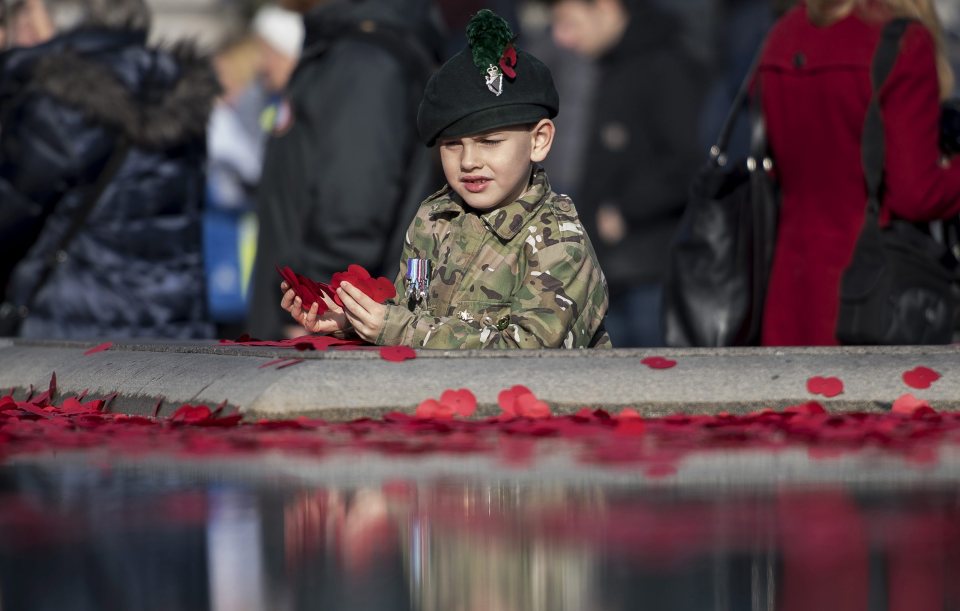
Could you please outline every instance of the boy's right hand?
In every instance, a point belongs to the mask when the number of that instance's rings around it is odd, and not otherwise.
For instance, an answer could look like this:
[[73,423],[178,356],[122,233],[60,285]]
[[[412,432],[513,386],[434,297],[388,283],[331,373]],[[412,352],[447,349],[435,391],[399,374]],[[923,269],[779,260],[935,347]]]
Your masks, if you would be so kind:
[[280,306],[289,313],[294,320],[310,333],[329,334],[345,331],[350,327],[345,314],[342,309],[324,295],[323,299],[328,309],[322,316],[317,315],[319,307],[317,303],[313,303],[308,310],[304,309],[302,301],[284,280],[280,286],[283,295]]

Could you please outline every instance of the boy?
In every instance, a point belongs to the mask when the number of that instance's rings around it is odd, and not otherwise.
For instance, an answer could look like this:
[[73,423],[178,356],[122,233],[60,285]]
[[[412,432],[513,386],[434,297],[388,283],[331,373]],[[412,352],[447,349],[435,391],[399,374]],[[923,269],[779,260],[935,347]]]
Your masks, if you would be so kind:
[[607,285],[571,200],[552,192],[540,164],[551,150],[559,101],[550,72],[539,60],[512,45],[513,35],[503,20],[486,9],[474,16],[467,28],[470,45],[446,63],[429,81],[418,113],[418,130],[428,146],[438,143],[447,186],[424,201],[407,233],[396,287],[397,303],[379,304],[346,282],[337,292],[345,308],[328,303],[329,310],[318,318],[316,303],[308,311],[284,282],[281,306],[311,333],[341,333],[352,330],[364,340],[377,344],[432,348],[556,348],[611,347],[602,321],[607,309]]

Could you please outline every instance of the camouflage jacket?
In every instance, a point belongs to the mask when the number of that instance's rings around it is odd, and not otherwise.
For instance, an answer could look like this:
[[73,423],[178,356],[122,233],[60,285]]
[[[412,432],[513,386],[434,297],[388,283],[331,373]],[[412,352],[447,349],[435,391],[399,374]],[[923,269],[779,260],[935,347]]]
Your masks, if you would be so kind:
[[[483,214],[466,208],[448,185],[423,202],[407,233],[396,286],[398,297],[389,307],[377,344],[447,349],[502,348],[558,348],[611,347],[603,322],[609,301],[606,282],[591,245],[570,199],[552,192],[544,170],[536,168],[531,186],[516,202]],[[404,304],[406,261],[411,258],[430,259],[432,267],[429,294],[424,303]]]

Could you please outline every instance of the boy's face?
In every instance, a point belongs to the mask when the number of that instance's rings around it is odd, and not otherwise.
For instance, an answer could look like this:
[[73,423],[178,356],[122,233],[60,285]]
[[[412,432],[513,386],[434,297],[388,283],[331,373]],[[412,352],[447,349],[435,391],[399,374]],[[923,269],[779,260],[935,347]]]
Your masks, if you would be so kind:
[[489,211],[511,203],[522,195],[529,181],[531,163],[537,163],[544,160],[552,144],[554,126],[550,120],[545,119],[533,126],[514,126],[458,138],[440,139],[439,144],[442,166],[447,182],[469,207],[477,210]]

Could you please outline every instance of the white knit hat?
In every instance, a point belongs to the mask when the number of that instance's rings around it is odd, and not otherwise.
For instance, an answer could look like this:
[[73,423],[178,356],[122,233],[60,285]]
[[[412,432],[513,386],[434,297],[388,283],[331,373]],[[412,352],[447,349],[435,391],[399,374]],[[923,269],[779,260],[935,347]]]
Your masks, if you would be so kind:
[[304,33],[304,26],[302,16],[297,13],[271,5],[266,5],[258,10],[252,22],[252,31],[280,53],[292,58],[299,57],[303,43]]

